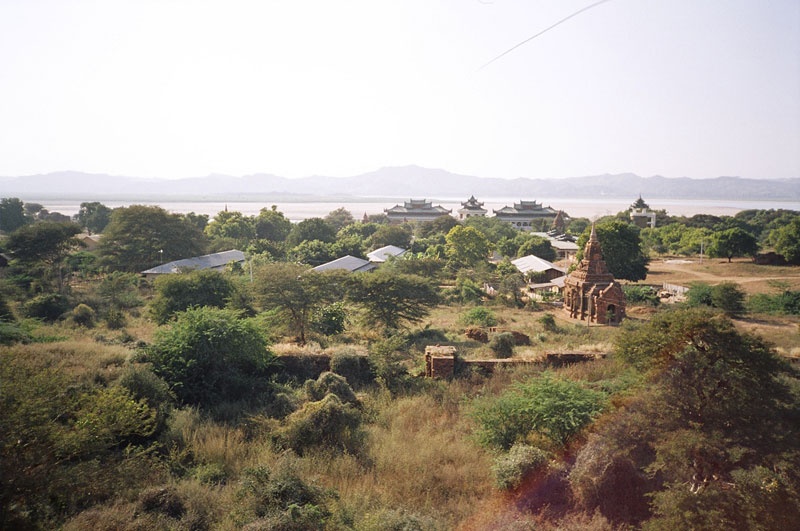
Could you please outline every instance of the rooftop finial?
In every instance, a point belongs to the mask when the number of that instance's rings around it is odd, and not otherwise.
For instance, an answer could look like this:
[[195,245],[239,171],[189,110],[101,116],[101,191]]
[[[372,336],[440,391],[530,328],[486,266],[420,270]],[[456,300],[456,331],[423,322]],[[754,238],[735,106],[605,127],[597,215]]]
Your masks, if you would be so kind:
[[593,222],[592,227],[592,228],[590,236],[589,241],[594,242],[598,242],[597,234],[596,232],[595,225]]

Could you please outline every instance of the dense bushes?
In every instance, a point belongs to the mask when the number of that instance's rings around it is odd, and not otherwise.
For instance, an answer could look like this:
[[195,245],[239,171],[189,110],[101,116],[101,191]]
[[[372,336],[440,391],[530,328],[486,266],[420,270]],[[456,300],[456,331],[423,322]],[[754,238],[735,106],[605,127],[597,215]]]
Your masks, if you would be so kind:
[[69,303],[67,298],[60,294],[51,293],[37,296],[26,303],[23,308],[25,315],[29,317],[38,318],[48,321],[55,321],[69,309]]
[[489,343],[489,346],[497,358],[510,358],[513,354],[513,349],[515,345],[515,339],[512,333],[505,332],[493,335]]
[[284,424],[272,434],[278,446],[293,450],[301,455],[310,448],[319,447],[355,452],[361,442],[362,434],[359,428],[361,421],[361,417],[359,413],[354,407],[344,403],[335,394],[328,394],[321,400],[306,403],[298,410],[288,416]]
[[266,340],[255,323],[247,319],[241,319],[232,310],[205,308],[194,308],[178,314],[176,320],[170,327],[157,331],[155,342],[147,348],[147,360],[153,363],[153,371],[167,382],[180,401],[190,404],[210,405],[220,400],[234,400],[253,396],[268,389],[266,374],[273,358],[267,350]]
[[761,313],[791,315],[800,315],[800,291],[786,290],[776,295],[762,294],[754,294],[749,297],[747,305],[750,311]]
[[171,275],[161,275],[155,282],[156,294],[151,304],[151,312],[155,320],[160,324],[165,323],[177,313],[195,306],[206,306],[220,308],[224,307],[234,292],[234,286],[230,279],[218,271],[207,270]]
[[471,414],[478,424],[477,438],[483,445],[501,449],[508,449],[516,442],[522,441],[530,434],[535,432],[547,437],[557,444],[563,444],[573,435],[600,413],[603,407],[604,397],[602,393],[582,388],[577,383],[556,379],[547,374],[514,385],[510,390],[496,397],[484,397],[473,402]]
[[731,317],[737,317],[742,315],[745,311],[744,300],[745,296],[737,284],[730,282],[726,282],[713,286],[703,283],[699,283],[693,284],[687,292],[687,300],[690,306],[710,306],[721,310]]
[[489,309],[481,307],[477,307],[469,310],[463,314],[460,319],[461,323],[465,325],[475,325],[485,327],[491,327],[496,325],[498,321],[495,313]]
[[660,302],[657,291],[654,287],[650,286],[626,284],[626,285],[621,286],[627,302],[633,305],[659,306]]
[[495,479],[496,485],[501,489],[513,489],[519,486],[527,474],[533,472],[547,464],[548,459],[546,453],[540,449],[529,445],[516,443],[507,454],[503,454],[495,459],[492,469]]

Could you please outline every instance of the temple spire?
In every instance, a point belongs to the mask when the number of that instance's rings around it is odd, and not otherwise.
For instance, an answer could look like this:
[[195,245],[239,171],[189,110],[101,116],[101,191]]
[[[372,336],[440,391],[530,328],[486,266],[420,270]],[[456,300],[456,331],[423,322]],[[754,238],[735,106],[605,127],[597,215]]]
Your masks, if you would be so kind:
[[596,232],[595,225],[593,222],[591,233],[589,239],[590,242],[598,242],[597,234]]

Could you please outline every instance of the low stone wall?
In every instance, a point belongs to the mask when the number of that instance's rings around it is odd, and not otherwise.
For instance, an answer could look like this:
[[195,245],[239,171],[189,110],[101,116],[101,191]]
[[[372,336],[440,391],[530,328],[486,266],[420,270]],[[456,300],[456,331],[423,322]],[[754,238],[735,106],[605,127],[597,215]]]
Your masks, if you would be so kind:
[[451,379],[455,374],[457,365],[461,367],[476,367],[489,373],[499,368],[537,365],[559,367],[576,363],[581,363],[607,357],[602,353],[570,352],[546,352],[543,360],[507,359],[465,360],[457,358],[455,347],[437,347],[427,347],[425,354],[425,377]]

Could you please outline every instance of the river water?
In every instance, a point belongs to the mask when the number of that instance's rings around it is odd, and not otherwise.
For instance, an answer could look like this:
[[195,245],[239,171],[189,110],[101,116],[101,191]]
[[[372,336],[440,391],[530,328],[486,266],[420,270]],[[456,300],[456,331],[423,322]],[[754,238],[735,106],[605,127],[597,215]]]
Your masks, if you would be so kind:
[[[800,210],[800,201],[745,201],[648,199],[651,209],[665,209],[668,214],[690,216],[696,214],[733,215],[742,210],[751,209],[779,209]],[[294,222],[313,217],[322,217],[332,210],[343,207],[359,219],[365,214],[377,214],[393,206],[396,202],[353,201],[341,202],[276,202],[278,209]],[[257,214],[261,208],[270,207],[271,202],[169,201],[100,201],[111,208],[136,204],[158,205],[171,212],[207,214],[211,217],[226,208],[230,211],[239,211],[248,216]],[[629,207],[631,200],[598,198],[592,199],[536,199],[542,204],[565,212],[572,217],[593,218],[616,213]],[[41,203],[47,210],[71,216],[78,212],[80,201],[37,200],[32,199],[25,202]],[[485,201],[484,207],[492,214],[492,209],[499,209],[519,199],[493,199]],[[459,201],[451,200],[433,201],[452,210],[454,215],[461,206]]]

